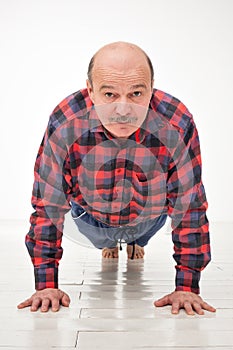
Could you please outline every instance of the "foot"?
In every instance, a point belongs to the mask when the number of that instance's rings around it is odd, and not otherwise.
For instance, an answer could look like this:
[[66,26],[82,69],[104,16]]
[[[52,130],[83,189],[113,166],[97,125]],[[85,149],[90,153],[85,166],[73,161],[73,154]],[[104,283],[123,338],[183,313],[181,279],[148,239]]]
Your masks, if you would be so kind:
[[[144,248],[136,244],[135,245],[135,249],[133,259],[143,259],[145,252],[144,253]],[[127,249],[128,259],[131,259],[132,254],[133,250],[133,246],[131,245],[127,245]]]
[[110,258],[118,258],[118,247],[110,248],[109,248],[106,247],[102,249],[102,257],[105,258],[109,259]]

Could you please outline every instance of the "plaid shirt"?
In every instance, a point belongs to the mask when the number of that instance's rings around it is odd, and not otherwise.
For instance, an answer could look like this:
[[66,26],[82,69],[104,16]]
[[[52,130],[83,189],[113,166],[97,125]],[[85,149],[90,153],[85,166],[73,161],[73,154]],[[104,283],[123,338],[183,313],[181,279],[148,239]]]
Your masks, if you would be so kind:
[[174,245],[174,258],[176,262],[176,290],[199,293],[200,272],[210,261],[209,227],[206,215],[207,203],[204,189],[201,178],[201,160],[198,134],[191,114],[179,100],[164,92],[154,89],[147,116],[141,127],[124,142],[112,136],[101,124],[85,88],[69,96],[58,105],[50,116],[48,126],[38,152],[34,170],[35,178],[32,197],[32,205],[35,210],[30,219],[31,226],[26,238],[26,244],[34,266],[36,290],[58,287],[58,267],[62,254],[61,242],[63,230],[64,216],[70,209],[70,201],[75,201],[98,220],[112,227],[126,225],[135,225],[141,221],[155,218],[162,214],[168,214],[172,219],[172,238]]

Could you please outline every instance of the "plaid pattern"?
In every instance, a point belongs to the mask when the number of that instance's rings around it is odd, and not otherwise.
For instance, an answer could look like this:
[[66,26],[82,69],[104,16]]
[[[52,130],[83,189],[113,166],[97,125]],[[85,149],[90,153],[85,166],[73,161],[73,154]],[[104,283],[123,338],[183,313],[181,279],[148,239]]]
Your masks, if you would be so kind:
[[34,266],[36,290],[58,287],[58,265],[62,255],[61,245],[64,216],[70,209],[70,202],[75,201],[98,220],[112,227],[123,225],[133,226],[141,221],[155,218],[162,214],[168,214],[172,219],[172,237],[174,245],[174,258],[176,262],[176,290],[199,292],[200,273],[210,260],[209,224],[206,216],[207,202],[201,178],[201,161],[199,140],[197,130],[191,114],[179,100],[159,90],[154,89],[149,111],[143,125],[124,142],[112,136],[100,123],[86,89],[83,89],[67,97],[55,109],[50,117],[47,129],[39,149],[34,170],[35,178],[32,197],[32,205],[35,210],[30,219],[31,226],[26,238],[26,244]]

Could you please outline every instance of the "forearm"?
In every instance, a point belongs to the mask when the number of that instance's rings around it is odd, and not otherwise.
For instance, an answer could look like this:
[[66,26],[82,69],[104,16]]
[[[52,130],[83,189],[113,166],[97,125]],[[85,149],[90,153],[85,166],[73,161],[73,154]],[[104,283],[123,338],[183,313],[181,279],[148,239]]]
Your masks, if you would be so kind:
[[174,245],[174,258],[177,264],[176,267],[176,290],[187,291],[193,292],[197,294],[200,292],[199,287],[199,283],[201,272],[211,260],[209,233],[209,224],[206,215],[207,202],[203,202],[203,204],[197,208],[192,208],[192,203],[190,208],[184,216],[179,225],[175,226],[172,232],[172,237]]
[[57,288],[58,284],[58,269],[59,261],[62,256],[63,250],[61,246],[62,238],[64,215],[61,211],[57,210],[57,216],[50,217],[44,207],[43,211],[41,208],[32,214],[30,219],[31,225],[30,229],[26,237],[26,245],[34,266],[35,282],[35,286],[37,290],[47,288]]

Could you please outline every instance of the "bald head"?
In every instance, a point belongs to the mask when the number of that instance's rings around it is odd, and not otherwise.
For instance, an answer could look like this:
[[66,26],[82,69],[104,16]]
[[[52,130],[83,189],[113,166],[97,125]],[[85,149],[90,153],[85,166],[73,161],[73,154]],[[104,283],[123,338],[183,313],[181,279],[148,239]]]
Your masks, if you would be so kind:
[[150,75],[151,85],[153,85],[154,73],[153,66],[151,61],[147,54],[139,47],[131,43],[123,42],[115,42],[104,46],[98,50],[92,58],[89,64],[88,69],[88,79],[92,86],[95,76],[99,70],[109,67],[118,70],[119,72],[126,73],[133,67],[146,66],[148,70]]

